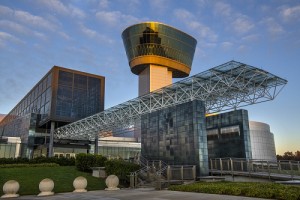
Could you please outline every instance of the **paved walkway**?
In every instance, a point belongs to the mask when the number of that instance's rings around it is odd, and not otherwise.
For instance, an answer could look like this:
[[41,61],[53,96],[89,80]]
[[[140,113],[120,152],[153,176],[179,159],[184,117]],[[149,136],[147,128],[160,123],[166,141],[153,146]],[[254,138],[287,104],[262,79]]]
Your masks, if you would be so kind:
[[91,191],[84,193],[64,193],[56,194],[53,196],[42,197],[32,196],[34,195],[28,196],[23,196],[13,199],[32,200],[63,200],[67,199],[76,200],[100,200],[98,199],[105,200],[137,200],[141,199],[146,200],[184,200],[215,200],[264,200],[260,198],[239,197],[237,196],[220,195],[199,193],[187,192],[182,192],[163,190],[160,191],[149,188],[142,188],[140,189],[124,189],[116,191],[107,191],[103,190],[95,191]]

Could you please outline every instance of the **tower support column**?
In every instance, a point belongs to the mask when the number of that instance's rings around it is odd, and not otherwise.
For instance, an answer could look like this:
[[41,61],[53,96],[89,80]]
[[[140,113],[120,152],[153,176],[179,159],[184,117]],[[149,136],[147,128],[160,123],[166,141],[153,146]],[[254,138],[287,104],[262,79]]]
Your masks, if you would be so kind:
[[50,135],[49,146],[48,157],[53,157],[53,150],[54,136],[55,122],[51,121]]

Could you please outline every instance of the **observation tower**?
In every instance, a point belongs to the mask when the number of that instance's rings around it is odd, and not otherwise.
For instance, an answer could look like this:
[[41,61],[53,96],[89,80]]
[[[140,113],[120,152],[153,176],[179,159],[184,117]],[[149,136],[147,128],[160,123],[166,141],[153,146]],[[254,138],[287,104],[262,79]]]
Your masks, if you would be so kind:
[[129,63],[132,73],[139,75],[139,96],[141,96],[168,85],[172,84],[172,78],[183,78],[189,76],[191,69],[195,49],[197,42],[195,38],[173,27],[157,22],[145,22],[130,26],[123,31],[122,37]]

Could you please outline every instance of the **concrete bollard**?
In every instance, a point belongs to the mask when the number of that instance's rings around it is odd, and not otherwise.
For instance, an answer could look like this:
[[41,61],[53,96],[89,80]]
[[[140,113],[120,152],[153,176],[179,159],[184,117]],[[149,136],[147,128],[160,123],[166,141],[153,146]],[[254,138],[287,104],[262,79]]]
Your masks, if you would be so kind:
[[111,191],[115,190],[119,190],[121,189],[117,187],[119,184],[119,178],[115,175],[109,175],[106,179],[106,181],[105,182],[108,188],[105,188],[105,190]]
[[52,180],[48,178],[44,179],[40,182],[39,186],[39,190],[42,191],[37,195],[40,196],[49,196],[54,194],[54,192],[52,192],[53,188],[54,188],[54,184],[53,180]]
[[17,197],[20,195],[18,194],[17,194],[19,190],[20,186],[18,182],[14,180],[10,180],[6,182],[3,186],[3,192],[5,194],[0,197],[2,198],[6,198]]
[[87,192],[86,188],[87,186],[87,179],[84,177],[80,176],[76,178],[75,178],[73,182],[73,185],[75,190],[72,192]]

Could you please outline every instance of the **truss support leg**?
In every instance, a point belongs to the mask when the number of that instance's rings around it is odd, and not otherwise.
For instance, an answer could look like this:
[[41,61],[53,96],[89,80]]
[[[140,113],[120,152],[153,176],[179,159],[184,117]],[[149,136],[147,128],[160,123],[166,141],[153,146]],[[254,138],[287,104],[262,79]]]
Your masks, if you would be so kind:
[[54,136],[55,122],[52,121],[51,123],[50,134],[49,146],[48,157],[53,157],[53,148]]
[[95,138],[95,142],[94,151],[94,155],[98,155],[99,150],[98,143],[98,138],[99,140],[98,136],[98,134]]

